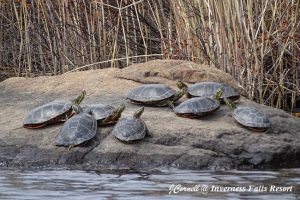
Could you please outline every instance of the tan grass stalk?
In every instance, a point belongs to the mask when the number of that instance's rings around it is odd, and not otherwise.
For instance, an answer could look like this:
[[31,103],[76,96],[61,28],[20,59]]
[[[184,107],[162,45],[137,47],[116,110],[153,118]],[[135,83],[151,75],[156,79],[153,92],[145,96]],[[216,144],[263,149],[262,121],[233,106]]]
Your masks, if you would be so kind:
[[26,76],[51,75],[61,74],[69,71],[108,67],[125,67],[136,62],[142,62],[155,58],[147,55],[162,55],[166,58],[191,60],[195,62],[212,65],[234,76],[247,92],[249,98],[261,103],[288,110],[292,110],[296,98],[299,94],[300,38],[300,0],[268,0],[264,1],[254,0],[221,1],[217,0],[103,0],[90,1],[86,0],[35,0],[31,1],[23,0],[7,0],[2,2],[0,7],[1,35],[1,52],[0,61],[3,69],[13,76]]

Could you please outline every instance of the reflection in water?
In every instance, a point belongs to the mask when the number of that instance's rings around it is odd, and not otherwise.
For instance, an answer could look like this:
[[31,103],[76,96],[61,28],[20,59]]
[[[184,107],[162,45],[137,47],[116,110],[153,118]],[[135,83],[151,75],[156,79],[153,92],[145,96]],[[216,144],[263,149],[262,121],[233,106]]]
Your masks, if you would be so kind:
[[[237,171],[237,170],[221,172],[207,171],[191,171],[170,169],[168,170],[141,172],[131,171],[111,171],[97,172],[93,171],[59,170],[49,170],[23,171],[3,169],[0,172],[0,199],[58,199],[68,199],[72,200],[81,199],[126,199],[141,199],[145,200],[164,199],[200,199],[231,199],[298,199],[300,195],[300,169],[292,169],[276,171]],[[292,192],[277,192],[263,191],[263,189],[268,190],[272,185],[277,186],[292,186]],[[244,187],[246,191],[235,192],[223,192],[211,191],[212,187],[221,189],[221,191],[230,187],[236,189],[236,187],[242,188]],[[194,192],[181,192],[174,194],[174,189],[169,196],[169,187],[180,189],[194,188]],[[251,187],[251,192],[247,191]]]

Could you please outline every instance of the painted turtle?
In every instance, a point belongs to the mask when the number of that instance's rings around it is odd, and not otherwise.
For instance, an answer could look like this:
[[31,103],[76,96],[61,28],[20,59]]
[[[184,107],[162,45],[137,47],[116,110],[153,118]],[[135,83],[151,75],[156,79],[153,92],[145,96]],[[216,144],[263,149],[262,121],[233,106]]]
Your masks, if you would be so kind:
[[240,106],[233,110],[232,117],[241,125],[251,130],[261,132],[265,131],[270,127],[270,123],[269,119],[266,114],[262,112],[262,111],[250,106]]
[[[175,102],[179,100],[185,93],[184,89],[180,91],[175,91],[175,90],[163,84],[146,84],[141,86],[140,86],[131,90],[128,94],[127,97],[131,102],[141,104],[151,105],[160,106],[164,106],[168,105],[168,102]],[[182,84],[178,82],[177,85],[179,86],[177,87],[185,88],[182,86],[178,85],[178,84]]]
[[84,107],[83,108],[84,111],[87,112],[84,110],[90,110],[93,115],[97,121],[98,126],[116,123],[121,116],[121,115],[125,108],[125,106],[124,104],[120,105],[117,109],[112,106],[104,104],[91,104]]
[[219,101],[209,97],[195,97],[197,98],[192,98],[185,101],[178,105],[179,106],[174,107],[173,111],[178,115],[184,117],[193,118],[197,118],[206,115],[215,111],[220,107],[220,105]]
[[28,128],[40,128],[45,126],[49,124],[51,124],[62,121],[65,121],[73,115],[84,98],[86,94],[86,91],[83,91],[77,98],[71,101],[61,100],[56,100],[46,104],[40,106],[32,110],[25,118],[23,123],[23,127]]
[[239,106],[237,107],[234,102],[229,99],[225,98],[225,102],[227,106],[230,110],[233,110],[232,116],[236,121],[238,124],[242,125],[242,126],[254,131],[261,132],[266,131],[270,126],[270,122],[268,116],[260,110],[252,106]]
[[144,106],[142,108],[135,112],[133,116],[131,117],[127,117],[119,120],[113,129],[112,134],[118,139],[124,142],[129,142],[143,139],[147,133],[147,129],[146,125],[140,118],[140,117],[144,110]]
[[193,84],[188,86],[184,83],[180,81],[182,83],[177,85],[181,86],[178,88],[182,89],[182,87],[186,88],[188,98],[195,97],[213,97],[220,88],[223,88],[223,93],[221,97],[220,98],[221,102],[225,102],[223,100],[226,98],[231,100],[234,101],[238,99],[239,99],[240,95],[231,87],[221,83],[213,82],[202,82]]
[[69,150],[73,147],[81,144],[85,142],[90,140],[96,136],[97,130],[97,121],[94,117],[91,112],[79,112],[81,113],[77,114],[71,118],[66,121],[58,134],[56,138],[55,143],[57,146],[65,146],[69,147]]

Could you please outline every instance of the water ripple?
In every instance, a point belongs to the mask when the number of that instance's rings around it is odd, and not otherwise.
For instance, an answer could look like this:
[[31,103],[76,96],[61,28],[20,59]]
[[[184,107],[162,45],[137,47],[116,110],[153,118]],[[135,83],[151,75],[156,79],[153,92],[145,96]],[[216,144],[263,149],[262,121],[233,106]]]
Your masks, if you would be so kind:
[[[292,169],[276,171],[240,171],[236,170],[219,172],[213,171],[194,171],[170,169],[152,172],[129,172],[123,171],[103,172],[89,171],[67,170],[40,170],[26,171],[7,169],[0,170],[0,199],[14,200],[25,199],[64,199],[68,200],[87,199],[91,200],[96,199],[120,199],[124,200],[128,199],[132,200],[137,199],[149,200],[160,199],[176,199],[180,200],[191,199],[214,199],[218,200],[223,199],[270,199],[274,200],[279,199],[295,199],[300,196],[300,169]],[[250,187],[265,187],[269,188],[273,185],[278,186],[293,186],[293,192],[280,192],[260,191],[228,192],[208,191],[207,193],[195,192],[187,192],[173,193],[169,194],[169,189],[172,184],[175,186],[179,184],[183,187],[190,188],[198,185],[212,187],[212,186],[223,187],[244,187],[248,189]]]

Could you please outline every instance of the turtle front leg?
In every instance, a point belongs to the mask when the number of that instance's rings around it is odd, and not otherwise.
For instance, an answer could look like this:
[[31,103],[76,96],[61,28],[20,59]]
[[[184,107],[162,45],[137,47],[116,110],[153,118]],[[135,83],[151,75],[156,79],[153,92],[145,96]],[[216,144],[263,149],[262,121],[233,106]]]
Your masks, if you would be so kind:
[[174,107],[174,103],[170,100],[166,100],[166,102],[165,102],[168,106],[170,108],[173,110],[175,106]]
[[168,99],[174,103],[176,102],[187,93],[185,87],[184,89],[178,92],[177,92],[172,98]]

